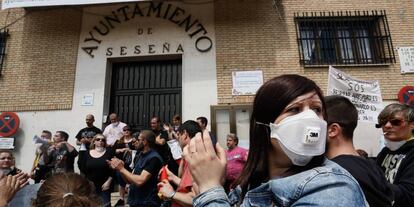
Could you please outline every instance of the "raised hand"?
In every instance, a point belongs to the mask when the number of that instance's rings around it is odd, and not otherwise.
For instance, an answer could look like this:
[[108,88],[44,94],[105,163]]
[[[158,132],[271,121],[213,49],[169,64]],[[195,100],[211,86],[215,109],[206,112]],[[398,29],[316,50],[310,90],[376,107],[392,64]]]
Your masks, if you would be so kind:
[[217,143],[214,149],[211,139],[207,130],[202,133],[197,133],[195,137],[191,139],[190,144],[185,147],[183,155],[187,162],[194,181],[198,186],[199,193],[203,193],[213,187],[220,186],[222,180],[225,175],[226,163],[227,162],[225,152],[223,148]]
[[113,158],[109,161],[108,159],[107,162],[110,168],[114,169],[115,170],[119,171],[124,168],[124,162],[122,160],[115,158]]
[[0,187],[1,185],[0,192],[0,207],[7,206],[7,203],[13,198],[17,191],[18,191],[25,186],[28,182],[28,175],[25,173],[21,172],[16,175],[12,176],[13,175],[9,175],[4,177],[0,180]]

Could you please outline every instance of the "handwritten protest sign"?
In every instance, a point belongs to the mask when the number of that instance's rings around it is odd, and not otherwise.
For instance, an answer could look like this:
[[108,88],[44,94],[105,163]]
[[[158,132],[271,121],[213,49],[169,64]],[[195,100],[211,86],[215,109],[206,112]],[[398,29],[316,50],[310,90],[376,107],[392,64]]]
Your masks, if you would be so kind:
[[340,95],[348,98],[354,104],[358,111],[359,119],[360,121],[364,121],[376,123],[378,115],[383,108],[382,98],[379,83],[378,81],[368,81],[364,80],[356,79],[345,73],[331,66],[329,67],[328,88],[328,95]]

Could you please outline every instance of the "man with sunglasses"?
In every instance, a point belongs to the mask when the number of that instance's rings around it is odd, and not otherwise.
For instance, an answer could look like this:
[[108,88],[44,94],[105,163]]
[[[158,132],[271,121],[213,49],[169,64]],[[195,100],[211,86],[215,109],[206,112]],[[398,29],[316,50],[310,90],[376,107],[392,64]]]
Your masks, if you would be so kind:
[[385,146],[377,157],[377,163],[382,169],[395,195],[395,202],[393,206],[401,207],[406,206],[414,206],[414,109],[407,105],[398,103],[394,103],[385,107],[383,111],[379,114],[377,128],[382,128],[385,140]]

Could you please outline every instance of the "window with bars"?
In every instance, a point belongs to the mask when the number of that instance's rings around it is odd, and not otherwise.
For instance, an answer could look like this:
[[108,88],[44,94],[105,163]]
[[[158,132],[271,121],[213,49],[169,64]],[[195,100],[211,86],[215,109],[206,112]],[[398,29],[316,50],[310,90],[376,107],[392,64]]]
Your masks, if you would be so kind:
[[0,77],[2,74],[3,64],[5,56],[6,44],[8,36],[8,29],[1,29],[0,32]]
[[297,35],[297,40],[299,48],[300,63],[305,66],[332,65],[356,65],[379,64],[387,64],[395,62],[395,57],[385,11],[360,12],[359,10],[354,12],[333,12],[309,13],[295,14],[295,19]]

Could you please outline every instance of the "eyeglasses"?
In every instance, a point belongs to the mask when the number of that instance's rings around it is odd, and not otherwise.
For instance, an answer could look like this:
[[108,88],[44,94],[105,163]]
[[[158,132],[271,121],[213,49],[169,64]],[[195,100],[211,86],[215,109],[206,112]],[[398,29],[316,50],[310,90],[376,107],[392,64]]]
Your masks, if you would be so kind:
[[123,129],[123,131],[130,131],[130,129]]
[[390,122],[392,126],[401,126],[404,121],[405,120],[399,119],[392,119],[390,120],[386,119],[382,119],[384,120],[379,120],[379,123],[375,125],[376,128],[380,128],[385,125],[389,122]]
[[96,141],[100,141],[105,142],[107,140],[99,138],[94,140]]

